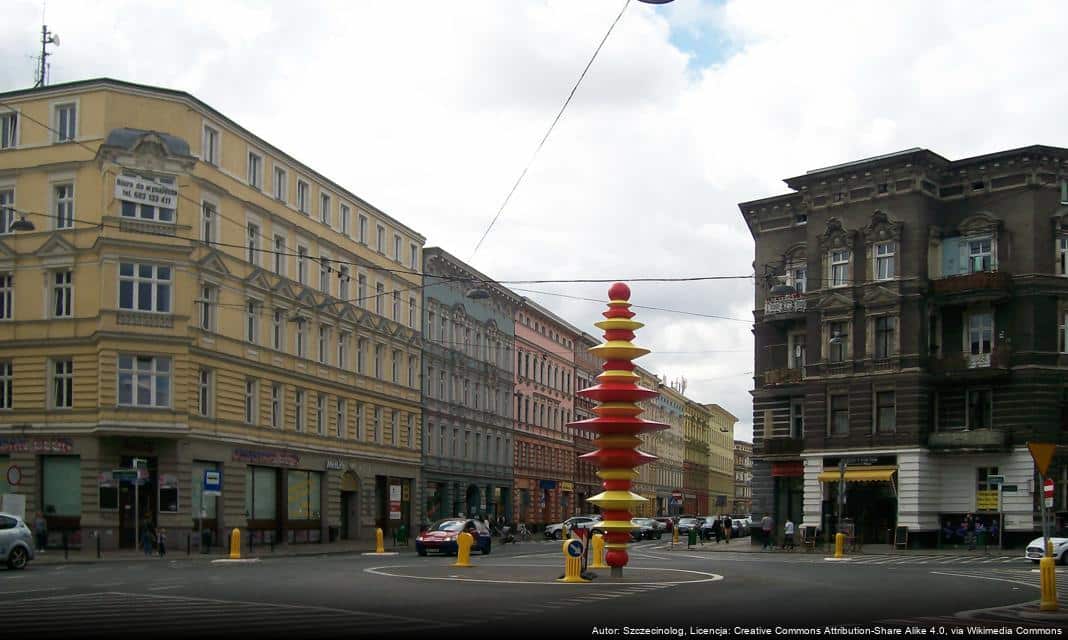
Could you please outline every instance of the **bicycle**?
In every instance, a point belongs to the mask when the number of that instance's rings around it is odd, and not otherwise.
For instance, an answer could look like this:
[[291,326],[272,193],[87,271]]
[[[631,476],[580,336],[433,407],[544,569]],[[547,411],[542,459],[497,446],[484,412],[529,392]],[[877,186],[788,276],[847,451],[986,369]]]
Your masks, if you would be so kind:
[[524,542],[528,542],[532,539],[532,534],[524,523],[520,523],[517,528],[516,537],[520,540]]

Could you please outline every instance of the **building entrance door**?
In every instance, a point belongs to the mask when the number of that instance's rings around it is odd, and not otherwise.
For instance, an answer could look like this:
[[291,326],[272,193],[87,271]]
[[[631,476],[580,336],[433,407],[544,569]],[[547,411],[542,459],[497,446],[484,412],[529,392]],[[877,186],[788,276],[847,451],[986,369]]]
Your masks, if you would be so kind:
[[[132,482],[121,482],[119,494],[120,524],[120,548],[133,549],[139,547],[141,531],[146,521],[154,533],[157,523],[157,458],[141,458],[147,460],[148,478],[135,488]],[[120,468],[132,468],[133,458],[124,456],[121,461]],[[135,510],[135,495],[137,506]]]
[[358,526],[359,514],[357,492],[342,491],[341,494],[341,538],[348,540],[358,539]]

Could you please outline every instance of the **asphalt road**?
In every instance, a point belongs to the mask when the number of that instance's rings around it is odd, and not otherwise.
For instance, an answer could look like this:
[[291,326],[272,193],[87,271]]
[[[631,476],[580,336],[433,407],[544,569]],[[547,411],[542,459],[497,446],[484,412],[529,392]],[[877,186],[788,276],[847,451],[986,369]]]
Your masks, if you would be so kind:
[[[690,627],[717,628],[751,627],[898,624],[954,623],[954,614],[1036,600],[1038,579],[1029,562],[933,565],[919,560],[894,564],[837,563],[824,560],[822,555],[704,552],[666,549],[663,543],[647,542],[631,546],[631,561],[621,582],[612,582],[605,570],[589,585],[556,584],[555,580],[564,570],[558,543],[527,543],[495,548],[490,556],[474,556],[472,569],[453,568],[454,557],[418,557],[410,551],[396,556],[339,555],[274,558],[251,564],[216,564],[199,558],[72,565],[32,564],[22,572],[0,570],[0,627],[7,638],[110,636],[195,638],[222,635],[249,637],[318,637],[444,634],[451,637],[583,637],[622,634],[623,627],[659,629],[659,635],[687,635]],[[1014,624],[1010,615],[988,618]],[[665,633],[664,628],[679,628],[684,634]]]

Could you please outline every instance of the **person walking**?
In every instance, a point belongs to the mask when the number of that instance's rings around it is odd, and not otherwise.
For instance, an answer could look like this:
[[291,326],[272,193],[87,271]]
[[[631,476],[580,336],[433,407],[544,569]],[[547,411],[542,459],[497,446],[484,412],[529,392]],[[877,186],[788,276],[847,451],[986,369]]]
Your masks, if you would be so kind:
[[976,546],[976,523],[974,515],[972,513],[968,513],[965,519],[964,526],[965,524],[965,538],[969,550],[975,550]]
[[722,522],[722,528],[725,541],[726,544],[729,544],[731,538],[733,525],[732,520],[729,515],[724,515]]
[[795,550],[794,534],[795,536],[795,526],[791,519],[788,517],[784,525],[784,541],[783,548],[784,550],[788,548],[791,550]]
[[159,557],[161,558],[165,557],[166,551],[166,544],[167,536],[166,529],[161,527],[157,531],[156,540]]
[[44,553],[47,542],[47,522],[42,513],[39,510],[35,515],[34,523],[33,523],[37,549],[35,550],[39,553]]
[[773,519],[765,512],[761,520],[761,529],[763,537],[763,545],[762,550],[768,550],[772,548],[773,528]]

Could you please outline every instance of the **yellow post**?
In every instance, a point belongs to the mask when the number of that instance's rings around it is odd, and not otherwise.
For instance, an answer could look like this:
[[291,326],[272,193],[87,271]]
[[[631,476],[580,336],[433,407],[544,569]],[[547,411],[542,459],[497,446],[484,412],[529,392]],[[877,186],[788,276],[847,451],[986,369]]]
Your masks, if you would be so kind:
[[592,562],[588,567],[592,569],[606,569],[610,567],[604,562],[604,539],[602,534],[598,533],[593,536],[591,544],[592,544]]
[[473,538],[468,532],[461,532],[457,538],[457,561],[451,566],[458,567],[471,567],[470,558],[470,549],[473,543]]
[[569,538],[569,535],[568,526],[566,523],[562,525],[562,533],[561,538],[565,540]]
[[677,525],[673,526],[672,533],[672,545],[677,545],[679,542],[679,534]]
[[376,528],[376,553],[384,553],[384,539],[383,530],[380,528]]
[[231,533],[230,540],[230,559],[241,559],[241,554],[240,548],[241,544],[241,536],[239,528],[234,528]]
[[1052,554],[1053,550],[1052,540],[1047,541],[1045,557],[1040,560],[1040,580],[1041,590],[1040,611],[1049,612],[1053,612],[1058,610],[1058,604],[1056,592],[1056,586],[1055,559]]
[[840,532],[835,535],[835,558],[842,558],[844,555],[844,550],[846,539],[846,534]]
[[[562,550],[565,557],[565,575],[557,580],[558,582],[571,583],[583,583],[588,581],[581,576],[581,566],[582,546],[581,541],[574,539],[572,540],[565,540],[562,545]],[[569,553],[569,547],[572,549]]]

